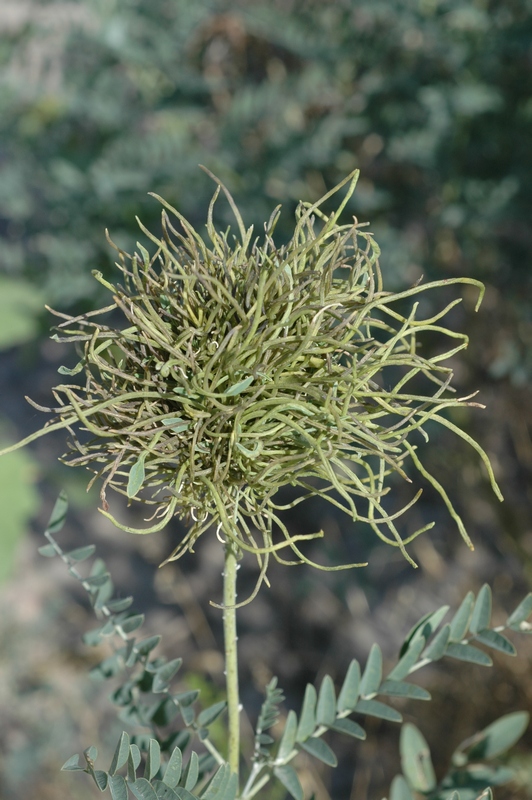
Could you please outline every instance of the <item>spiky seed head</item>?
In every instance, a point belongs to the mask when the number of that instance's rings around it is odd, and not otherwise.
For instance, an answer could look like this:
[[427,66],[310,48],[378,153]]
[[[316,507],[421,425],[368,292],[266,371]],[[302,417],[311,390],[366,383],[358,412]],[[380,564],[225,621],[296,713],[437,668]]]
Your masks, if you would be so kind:
[[[295,503],[316,495],[348,513],[358,530],[367,525],[382,540],[400,549],[410,561],[406,546],[421,530],[401,539],[395,520],[420,496],[392,514],[383,502],[393,472],[405,478],[412,467],[435,485],[468,542],[466,531],[442,486],[424,469],[417,452],[427,421],[434,420],[470,440],[442,414],[446,408],[473,404],[452,394],[452,371],[445,360],[467,345],[467,337],[442,326],[441,319],[457,300],[429,319],[420,318],[416,301],[405,315],[403,301],[448,283],[482,284],[466,278],[416,285],[398,293],[384,291],[379,265],[379,249],[370,232],[356,220],[340,224],[340,217],[355,188],[358,172],[354,172],[318,202],[298,204],[292,240],[280,247],[275,244],[274,231],[281,207],[275,209],[260,238],[247,229],[228,190],[212,175],[218,186],[207,213],[207,242],[180,213],[162,199],[162,236],[157,236],[138,223],[155,248],[151,253],[140,244],[132,256],[117,248],[121,281],[111,284],[96,272],[96,278],[111,292],[112,302],[105,308],[75,318],[64,316],[55,339],[79,343],[82,359],[72,373],[83,372],[84,386],[65,384],[55,387],[56,417],[48,428],[67,427],[71,438],[65,463],[89,467],[101,481],[102,512],[110,517],[106,496],[109,488],[153,507],[150,524],[141,530],[118,526],[136,533],[160,530],[176,515],[191,522],[188,532],[167,560],[176,559],[213,525],[220,538],[256,555],[264,577],[270,555],[287,564],[307,561],[299,542],[321,534],[292,535],[279,516],[278,489],[289,484],[303,490]],[[235,214],[238,235],[216,230],[212,212],[221,189]],[[424,355],[419,334],[432,330],[451,341],[447,351],[436,356]],[[325,213],[322,206],[344,186],[348,188],[334,213]],[[473,441],[497,490],[488,458]]]

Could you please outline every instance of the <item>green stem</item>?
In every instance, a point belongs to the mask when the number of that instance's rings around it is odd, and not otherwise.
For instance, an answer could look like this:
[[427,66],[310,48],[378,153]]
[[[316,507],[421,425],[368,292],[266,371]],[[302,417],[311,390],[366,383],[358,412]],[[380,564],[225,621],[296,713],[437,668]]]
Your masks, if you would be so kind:
[[226,685],[228,712],[229,733],[228,740],[228,762],[232,771],[238,776],[239,772],[240,740],[240,711],[237,652],[236,603],[236,589],[237,557],[234,544],[229,540],[225,547],[224,592],[224,605],[223,620],[225,655]]

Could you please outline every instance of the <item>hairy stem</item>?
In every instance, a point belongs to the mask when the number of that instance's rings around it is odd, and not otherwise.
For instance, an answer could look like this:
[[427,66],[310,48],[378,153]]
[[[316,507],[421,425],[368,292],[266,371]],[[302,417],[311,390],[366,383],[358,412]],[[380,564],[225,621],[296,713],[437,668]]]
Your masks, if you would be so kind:
[[224,588],[224,608],[223,619],[225,654],[226,685],[228,709],[229,734],[228,741],[228,762],[233,772],[239,776],[240,730],[240,712],[237,649],[236,606],[236,591],[237,557],[234,544],[228,539],[225,548]]

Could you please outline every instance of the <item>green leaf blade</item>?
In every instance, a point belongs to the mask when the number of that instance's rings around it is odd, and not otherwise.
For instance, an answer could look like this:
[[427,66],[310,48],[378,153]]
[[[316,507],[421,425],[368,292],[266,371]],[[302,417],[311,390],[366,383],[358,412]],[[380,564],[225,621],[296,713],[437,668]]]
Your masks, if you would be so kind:
[[182,664],[182,660],[180,657],[169,662],[158,668],[155,674],[152,690],[155,693],[159,693],[166,690],[171,679],[176,675]]
[[414,797],[407,783],[402,775],[397,775],[392,782],[390,793],[390,800],[414,800]]
[[472,645],[460,643],[455,643],[451,642],[448,646],[446,652],[447,655],[455,659],[484,666],[492,666],[493,663],[491,658],[485,653]]
[[450,624],[446,624],[438,632],[422,653],[422,659],[429,659],[432,661],[436,661],[442,658],[445,654],[447,646],[448,645],[451,633],[451,628]]
[[144,614],[138,614],[127,618],[120,623],[120,627],[124,633],[128,634],[133,632],[142,626],[144,619]]
[[469,625],[469,629],[472,634],[476,634],[480,631],[487,629],[490,625],[492,609],[492,596],[490,587],[485,583],[479,592],[474,605]]
[[423,616],[412,628],[405,639],[401,648],[399,656],[402,657],[407,650],[411,642],[417,634],[422,636],[427,640],[431,637],[448,611],[450,606],[446,605],[441,607],[434,612],[430,612]]
[[168,787],[173,788],[178,785],[182,772],[183,759],[181,750],[177,747],[175,747],[166,766],[163,781]]
[[479,631],[475,636],[475,639],[481,643],[498,651],[511,656],[516,656],[517,652],[515,647],[512,642],[499,632],[489,629]]
[[423,636],[420,636],[412,640],[407,650],[396,665],[390,672],[387,677],[389,679],[401,681],[408,675],[411,669],[417,661],[425,645],[425,640]]
[[144,774],[144,776],[149,782],[156,776],[159,771],[161,763],[160,745],[156,739],[151,738],[149,742]]
[[108,787],[111,793],[112,800],[128,800],[128,791],[126,782],[123,776],[115,774],[113,775],[109,775],[108,783]]
[[53,544],[48,544],[38,548],[38,553],[42,556],[48,558],[54,557],[58,555],[58,553]]
[[139,778],[134,782],[129,784],[129,788],[134,795],[139,800],[158,800],[155,790],[145,778]]
[[186,791],[192,791],[197,783],[199,775],[199,759],[196,752],[192,751],[190,755],[189,761],[184,771],[182,782]]
[[336,717],[336,698],[333,680],[329,675],[325,675],[322,681],[318,697],[316,713],[316,722],[321,725],[330,726],[334,721]]
[[70,560],[78,562],[85,560],[93,555],[96,549],[95,545],[90,545],[86,546],[80,547],[68,552],[65,554]]
[[[489,725],[475,736],[473,745],[466,753],[468,762],[476,760],[489,760],[498,756],[510,749],[523,735],[529,724],[530,716],[527,712],[514,712],[505,715]],[[462,752],[462,746],[459,746],[457,753]]]
[[361,675],[360,666],[357,660],[353,659],[350,664],[339,695],[337,703],[337,710],[339,714],[347,711],[353,710],[358,700]]
[[283,733],[279,745],[276,758],[276,761],[283,761],[288,758],[294,747],[296,740],[298,722],[296,714],[293,710],[290,710],[287,716]]
[[296,736],[296,741],[300,743],[306,740],[313,732],[316,726],[316,706],[317,696],[315,688],[312,684],[307,684],[300,718]]
[[506,622],[507,627],[519,629],[521,624],[525,622],[532,612],[532,591],[523,599],[509,617]]
[[394,722],[402,722],[402,715],[396,710],[379,701],[373,700],[374,699],[366,700],[359,700],[355,708],[355,712]]
[[84,767],[79,766],[79,754],[74,754],[65,762],[61,768],[61,771],[84,771]]
[[61,490],[55,503],[49,520],[47,526],[46,531],[51,534],[54,534],[58,532],[63,528],[68,510],[68,498],[65,491]]
[[134,498],[140,490],[145,480],[145,462],[147,455],[147,451],[143,451],[137,460],[132,466],[130,470],[128,480],[126,492],[129,499]]
[[224,700],[217,703],[201,711],[198,716],[197,722],[200,727],[207,727],[211,724],[224,712],[227,707],[227,702]]
[[401,730],[400,742],[401,762],[403,773],[410,787],[415,791],[425,794],[434,790],[436,786],[436,778],[427,742],[419,730],[410,723],[406,723]]
[[336,767],[338,762],[336,756],[330,747],[320,738],[314,737],[310,737],[300,744],[301,748],[311,755],[327,765],[332,767]]
[[475,602],[475,598],[473,592],[468,592],[450,623],[450,641],[455,642],[461,641],[464,637],[468,628],[469,623]]
[[381,695],[429,701],[432,698],[429,692],[423,688],[414,684],[402,681],[397,681],[386,679],[379,688],[378,694]]
[[304,800],[304,795],[302,787],[296,772],[290,765],[276,766],[273,771],[276,778],[278,779],[294,800]]
[[109,770],[109,774],[112,776],[123,766],[127,763],[129,752],[130,741],[128,733],[123,731],[117,744]]
[[366,733],[360,725],[354,721],[349,719],[338,719],[329,727],[337,732],[345,734],[357,739],[366,740]]
[[227,397],[235,396],[243,392],[250,387],[254,379],[253,375],[248,377],[237,383],[228,388],[223,394]]
[[365,698],[376,693],[382,679],[382,667],[383,665],[382,652],[378,644],[373,644],[371,648],[364,672],[360,682],[360,696]]

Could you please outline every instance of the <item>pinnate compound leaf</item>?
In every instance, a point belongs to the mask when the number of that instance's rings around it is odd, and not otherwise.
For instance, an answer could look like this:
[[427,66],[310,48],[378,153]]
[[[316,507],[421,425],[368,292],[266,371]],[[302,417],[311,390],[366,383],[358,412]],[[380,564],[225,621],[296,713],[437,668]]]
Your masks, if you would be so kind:
[[302,787],[296,772],[292,766],[288,765],[274,767],[274,776],[278,779],[294,800],[304,800],[304,795]]
[[292,710],[290,710],[287,716],[283,733],[280,742],[276,758],[279,762],[285,760],[293,750],[296,739],[297,729],[297,718],[296,713]]
[[202,727],[206,727],[213,723],[224,711],[227,706],[227,701],[220,701],[200,712],[197,719],[198,725]]
[[522,600],[506,621],[506,626],[519,629],[520,624],[526,621],[532,612],[532,591]]
[[66,492],[63,489],[59,494],[52,511],[46,530],[49,534],[54,534],[60,531],[63,527],[66,517],[68,509],[68,500]]
[[498,632],[490,629],[480,631],[475,635],[475,639],[481,643],[487,646],[511,656],[516,656],[517,652],[512,642],[509,641],[505,636]]
[[353,659],[350,664],[339,695],[337,705],[338,714],[355,708],[358,698],[359,698],[360,676],[361,678],[360,666],[357,660]]
[[144,778],[138,778],[135,782],[128,784],[131,791],[138,800],[158,800],[156,792],[149,782],[149,781]]
[[402,715],[396,710],[379,701],[373,700],[374,699],[366,700],[359,700],[354,710],[359,713],[383,719],[394,722],[402,722]]
[[87,559],[93,555],[96,549],[95,545],[88,545],[86,546],[80,547],[66,553],[65,555],[71,560],[76,562],[80,562]]
[[319,692],[318,697],[316,713],[316,719],[318,724],[329,726],[333,723],[336,717],[336,698],[333,680],[329,675],[325,675],[322,681]]
[[474,606],[469,625],[469,629],[471,633],[475,634],[488,628],[491,620],[492,606],[492,596],[490,587],[485,583],[480,590]]
[[530,716],[527,712],[513,712],[500,718],[475,735],[458,747],[453,759],[460,753],[466,752],[468,762],[476,760],[489,760],[507,751],[519,740],[528,727]]
[[128,732],[122,732],[113,757],[109,770],[109,774],[112,776],[123,766],[127,763],[130,743]]
[[378,694],[383,695],[407,698],[421,700],[430,700],[431,696],[429,692],[423,688],[411,683],[386,679],[379,688]]
[[127,488],[127,497],[130,499],[136,496],[136,495],[140,490],[144,482],[145,476],[145,468],[144,464],[148,451],[143,451],[137,460],[132,466],[129,473]]
[[321,738],[315,737],[310,737],[300,744],[301,748],[311,755],[329,766],[336,767],[338,762],[336,756],[330,747]]
[[390,795],[390,800],[414,800],[413,795],[407,783],[402,775],[397,775],[394,779],[391,786]]
[[432,661],[438,660],[444,656],[448,645],[451,633],[451,628],[450,624],[446,624],[441,629],[434,637],[432,641],[428,645],[422,654],[422,658],[426,658]]
[[391,671],[386,678],[401,681],[408,675],[412,667],[417,661],[425,645],[425,641],[424,637],[420,635],[418,638],[414,638],[411,642],[408,649],[400,659],[396,666]]
[[112,800],[128,800],[128,791],[126,782],[123,776],[115,774],[116,775],[109,775],[108,784],[111,794]]
[[451,643],[447,646],[446,655],[459,660],[486,666],[492,666],[492,659],[485,653],[472,645],[460,643]]
[[417,727],[410,723],[406,723],[402,728],[400,738],[400,744],[401,762],[403,773],[409,785],[417,792],[424,793],[432,791],[436,786],[436,779],[429,749],[427,742]]
[[65,762],[61,768],[61,771],[84,771],[84,767],[79,766],[79,754],[74,754]]
[[160,747],[159,743],[156,739],[150,738],[148,746],[148,750],[144,772],[144,777],[150,782],[158,773],[161,763]]
[[354,721],[349,719],[338,719],[330,726],[332,730],[363,740],[366,739],[366,733],[360,725]]
[[378,644],[373,644],[371,648],[364,672],[361,679],[359,689],[361,697],[365,698],[376,693],[382,679],[382,652]]
[[443,618],[450,608],[446,605],[441,607],[434,612],[430,612],[423,616],[412,628],[405,639],[398,656],[402,657],[407,650],[410,643],[418,633],[428,640],[438,627]]
[[473,592],[468,592],[450,623],[451,630],[450,635],[450,640],[454,642],[458,642],[462,640],[466,633],[473,608],[474,607],[475,599]]
[[317,694],[315,688],[312,684],[307,684],[304,697],[298,728],[297,727],[296,741],[301,742],[311,736],[316,726],[316,708]]
[[178,785],[182,772],[183,759],[181,750],[177,747],[175,747],[171,755],[166,767],[163,779],[163,783],[167,785],[168,787],[173,788]]

